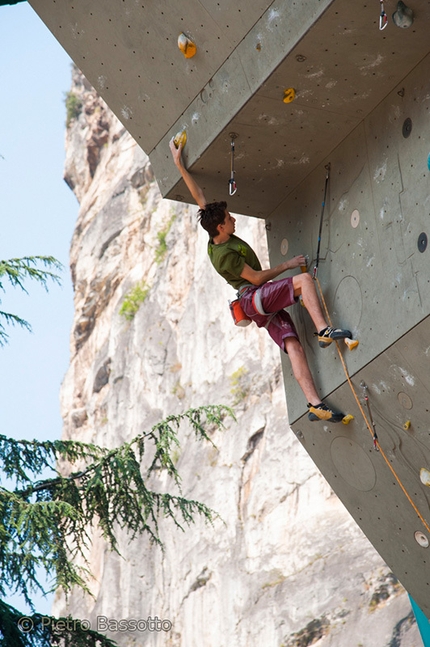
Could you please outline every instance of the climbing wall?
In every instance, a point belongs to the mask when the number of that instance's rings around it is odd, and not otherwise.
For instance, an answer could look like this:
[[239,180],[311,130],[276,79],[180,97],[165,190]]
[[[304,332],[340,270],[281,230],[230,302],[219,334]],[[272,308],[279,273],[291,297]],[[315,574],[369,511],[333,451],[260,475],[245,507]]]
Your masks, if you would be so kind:
[[[360,345],[350,352],[342,342],[338,347],[352,382],[348,384],[341,358],[335,345],[323,350],[318,347],[307,311],[297,305],[294,317],[320,390],[331,404],[356,418],[347,425],[308,421],[303,395],[292,377],[288,361],[284,358],[285,381],[290,420],[297,436],[352,515],[425,613],[430,617],[430,486],[430,387],[430,262],[427,238],[430,234],[430,59],[429,55],[386,98],[279,207],[267,223],[272,265],[301,252],[315,259],[327,164],[331,164],[322,232],[321,253],[318,276],[329,314],[335,324],[350,328]],[[374,446],[373,429],[380,445]]]

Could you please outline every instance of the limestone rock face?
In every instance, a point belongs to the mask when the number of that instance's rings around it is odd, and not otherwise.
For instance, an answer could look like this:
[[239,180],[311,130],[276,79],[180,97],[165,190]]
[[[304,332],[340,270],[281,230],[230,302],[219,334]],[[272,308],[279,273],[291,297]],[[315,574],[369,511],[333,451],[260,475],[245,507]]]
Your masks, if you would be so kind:
[[[61,392],[65,437],[113,446],[130,439],[166,416],[198,405],[221,403],[234,407],[238,421],[227,420],[225,429],[211,434],[215,446],[199,443],[185,430],[175,461],[182,477],[182,495],[204,502],[221,515],[212,528],[199,520],[183,533],[168,520],[160,520],[164,552],[142,536],[130,542],[126,533],[118,532],[121,557],[109,551],[95,531],[90,552],[93,598],[75,592],[67,600],[58,592],[53,612],[88,619],[93,628],[106,632],[121,645],[185,647],[304,647],[315,644],[321,647],[419,647],[420,640],[406,593],[341,505],[289,428],[280,367],[279,351],[263,329],[234,327],[227,303],[235,294],[214,271],[206,255],[207,236],[197,223],[196,208],[162,200],[147,158],[78,71],[74,70],[72,91],[81,103],[80,113],[71,119],[67,133],[66,179],[81,203],[71,248],[71,267],[75,293],[75,314],[71,340],[71,362]],[[264,221],[238,216],[237,233],[250,242],[267,268]],[[133,317],[120,314],[124,301],[137,284],[144,296]],[[170,491],[172,485],[162,472],[151,485],[161,491]],[[140,620],[135,630],[130,624],[119,630],[119,620]]]

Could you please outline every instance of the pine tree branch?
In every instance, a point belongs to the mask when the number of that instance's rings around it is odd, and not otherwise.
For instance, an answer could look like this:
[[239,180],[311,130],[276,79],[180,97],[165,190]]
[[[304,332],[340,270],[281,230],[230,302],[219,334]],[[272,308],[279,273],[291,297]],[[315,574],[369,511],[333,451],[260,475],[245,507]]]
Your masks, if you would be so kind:
[[[31,257],[16,258],[0,261],[0,290],[5,291],[4,281],[6,278],[14,288],[18,287],[22,290],[27,293],[24,283],[25,279],[36,280],[48,291],[48,281],[50,280],[60,285],[60,277],[51,270],[62,270],[62,265],[58,260],[51,256],[29,256]],[[31,332],[31,325],[25,320],[16,315],[2,311],[0,311],[0,347],[5,345],[8,341],[9,336],[6,332],[5,327],[1,321],[8,325],[18,325],[25,328]]]
[[[96,524],[112,549],[118,551],[116,534],[118,528],[126,529],[132,538],[139,534],[147,533],[151,541],[162,547],[159,531],[158,520],[160,515],[170,518],[178,528],[192,524],[196,513],[210,523],[219,515],[203,503],[167,493],[157,492],[147,486],[148,479],[156,470],[165,469],[172,478],[175,485],[180,488],[180,476],[171,458],[171,450],[179,445],[177,433],[181,422],[187,422],[198,439],[211,442],[207,427],[220,428],[226,415],[234,416],[230,409],[221,405],[191,409],[183,414],[172,416],[154,426],[150,431],[138,435],[130,442],[110,450],[93,445],[71,441],[16,441],[0,435],[0,464],[8,478],[14,477],[19,487],[13,492],[0,487],[0,570],[2,574],[0,593],[10,588],[22,591],[26,599],[30,598],[28,586],[42,588],[36,577],[37,567],[43,567],[49,576],[54,577],[54,588],[60,585],[67,591],[76,585],[87,590],[85,582],[86,569],[75,565],[73,558],[79,553],[85,562],[86,549],[90,540],[89,529]],[[84,466],[67,476],[62,475],[54,467],[54,461],[62,459],[70,463],[83,462]],[[56,477],[36,482],[31,482],[31,473],[40,474],[47,466],[54,470]],[[143,478],[141,463],[148,445],[152,448],[151,463]]]
[[38,281],[46,290],[48,280],[51,280],[60,285],[60,277],[51,271],[38,268],[37,265],[40,264],[46,267],[56,270],[62,270],[63,266],[58,260],[51,256],[29,256],[31,257],[15,258],[0,261],[0,289],[5,290],[1,277],[7,278],[13,287],[20,287],[25,293],[27,291],[22,282],[27,278]]

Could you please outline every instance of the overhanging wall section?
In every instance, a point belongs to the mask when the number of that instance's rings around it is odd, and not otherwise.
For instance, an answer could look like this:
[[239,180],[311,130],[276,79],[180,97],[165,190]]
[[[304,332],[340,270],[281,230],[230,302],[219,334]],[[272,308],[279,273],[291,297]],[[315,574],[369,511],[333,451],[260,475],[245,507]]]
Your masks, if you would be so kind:
[[[425,242],[430,233],[430,128],[430,59],[429,55],[354,131],[324,162],[331,164],[329,189],[322,232],[321,259],[318,275],[333,323],[349,328],[360,341],[359,347],[352,352],[340,345],[355,390],[369,420],[362,383],[366,384],[372,415],[382,451],[375,451],[371,435],[348,383],[335,347],[320,349],[313,335],[313,327],[306,310],[297,305],[294,316],[321,394],[337,408],[356,417],[349,425],[308,421],[303,395],[292,376],[287,358],[282,358],[289,414],[293,430],[334,490],[381,555],[426,614],[430,617],[430,488],[420,479],[421,471],[430,469],[430,251]],[[315,258],[325,179],[324,164],[285,200],[268,224],[272,265],[301,252]]]

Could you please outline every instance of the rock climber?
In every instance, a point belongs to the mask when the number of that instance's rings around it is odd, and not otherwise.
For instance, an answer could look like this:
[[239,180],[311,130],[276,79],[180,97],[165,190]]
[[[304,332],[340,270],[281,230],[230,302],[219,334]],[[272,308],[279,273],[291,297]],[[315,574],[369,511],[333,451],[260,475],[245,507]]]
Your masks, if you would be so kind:
[[176,146],[172,138],[169,145],[175,163],[193,198],[199,207],[198,217],[201,225],[209,234],[208,253],[215,270],[236,290],[244,313],[260,327],[266,327],[271,337],[289,357],[294,375],[308,402],[308,416],[311,421],[322,420],[339,423],[344,417],[343,413],[333,410],[322,401],[317,392],[305,353],[290,315],[284,309],[298,302],[300,295],[316,328],[320,347],[326,348],[335,340],[352,337],[350,331],[328,326],[323,314],[313,280],[309,273],[302,273],[275,281],[272,280],[287,271],[307,264],[304,255],[299,255],[272,268],[263,270],[257,256],[248,244],[235,235],[235,218],[227,211],[227,202],[215,202],[207,204],[203,191],[185,167],[182,158],[182,145]]

